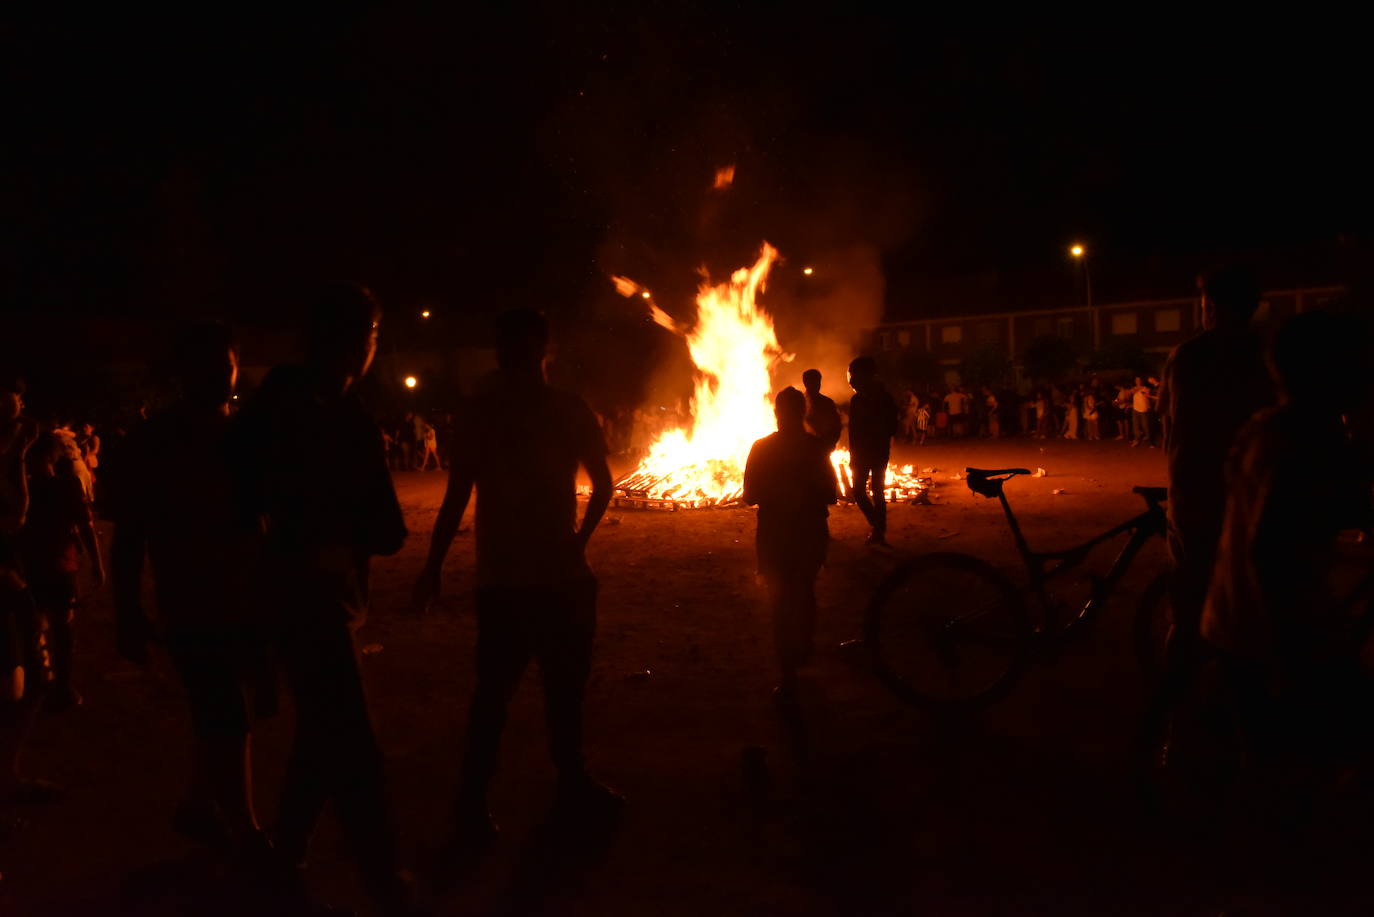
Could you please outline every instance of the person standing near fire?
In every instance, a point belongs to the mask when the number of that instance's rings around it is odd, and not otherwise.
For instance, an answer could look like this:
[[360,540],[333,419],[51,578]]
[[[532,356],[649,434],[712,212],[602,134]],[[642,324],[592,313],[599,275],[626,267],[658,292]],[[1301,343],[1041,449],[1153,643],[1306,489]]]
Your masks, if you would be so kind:
[[[595,632],[597,583],[584,552],[611,499],[612,481],[604,440],[593,413],[578,396],[549,387],[544,376],[549,330],[545,316],[530,309],[503,313],[495,322],[498,369],[483,380],[471,405],[432,538],[428,559],[415,588],[415,607],[423,610],[439,594],[442,566],[473,492],[477,492],[476,525],[478,639],[476,649],[477,686],[471,703],[461,775],[448,851],[460,863],[491,848],[499,830],[487,806],[487,788],[495,775],[499,742],[509,706],[531,657],[538,662],[542,678],[551,757],[559,772],[553,818],[563,824],[609,823],[623,807],[624,798],[589,775],[583,755],[583,702]],[[576,477],[580,465],[591,479],[592,492],[580,525],[577,521]]]
[[855,500],[872,528],[866,544],[872,546],[886,546],[886,524],[885,479],[892,438],[896,432],[898,411],[895,403],[878,378],[876,362],[870,357],[860,357],[851,362],[849,369],[850,383],[855,392],[850,404],[849,440]]
[[843,424],[838,410],[833,400],[821,393],[822,374],[815,368],[804,371],[802,378],[805,390],[805,430],[826,446],[827,454],[833,452],[841,436]]
[[767,585],[781,674],[777,695],[781,703],[794,704],[797,699],[797,671],[812,658],[816,610],[815,582],[826,557],[829,538],[828,507],[837,501],[836,480],[826,444],[805,429],[806,399],[790,386],[775,397],[777,432],[755,442],[747,460],[743,482],[743,502],[759,506],[756,541],[758,572]]
[[303,866],[314,830],[327,803],[333,801],[365,889],[384,914],[410,913],[409,887],[398,867],[395,837],[385,796],[384,759],[370,716],[353,635],[367,617],[370,557],[399,552],[407,533],[384,454],[381,433],[355,393],[355,384],[366,375],[376,354],[381,309],[366,287],[342,283],[326,290],[311,310],[306,363],[275,367],[240,416],[232,447],[243,474],[245,508],[265,522],[264,586],[271,604],[276,646],[295,703],[296,721],[293,747],[282,790],[275,841],[278,853],[293,867]]

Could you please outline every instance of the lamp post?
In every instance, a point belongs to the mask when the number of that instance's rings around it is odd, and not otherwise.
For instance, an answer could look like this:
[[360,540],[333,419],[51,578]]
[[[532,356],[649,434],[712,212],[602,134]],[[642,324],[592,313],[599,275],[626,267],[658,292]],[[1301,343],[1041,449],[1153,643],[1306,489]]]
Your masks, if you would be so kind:
[[1080,244],[1074,244],[1070,249],[1070,255],[1082,264],[1085,286],[1086,305],[1090,310],[1092,306],[1092,293],[1090,273],[1088,259],[1086,250],[1084,246]]
[[1086,305],[1092,325],[1093,345],[1096,350],[1101,347],[1101,331],[1098,317],[1092,305],[1092,290],[1088,256],[1085,246],[1079,243],[1075,243],[1070,247],[1069,252],[1072,257],[1081,263],[1084,276]]

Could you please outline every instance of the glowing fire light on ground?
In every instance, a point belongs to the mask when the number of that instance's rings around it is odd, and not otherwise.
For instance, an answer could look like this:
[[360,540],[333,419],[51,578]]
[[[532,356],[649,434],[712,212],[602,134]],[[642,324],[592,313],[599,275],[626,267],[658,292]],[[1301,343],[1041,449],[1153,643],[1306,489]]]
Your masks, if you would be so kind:
[[[793,358],[779,346],[771,317],[757,303],[779,253],[765,242],[754,266],[735,271],[728,282],[714,285],[707,278],[698,289],[696,321],[688,331],[650,301],[650,313],[655,323],[685,338],[698,373],[691,405],[691,428],[670,430],[656,439],[639,465],[615,484],[621,497],[647,505],[673,509],[728,505],[740,501],[744,466],[753,443],[774,431],[772,371]],[[888,499],[912,498],[926,487],[910,465],[888,469]],[[626,277],[611,277],[621,296],[648,298],[643,287]],[[847,450],[835,450],[831,459],[846,489],[850,480]]]

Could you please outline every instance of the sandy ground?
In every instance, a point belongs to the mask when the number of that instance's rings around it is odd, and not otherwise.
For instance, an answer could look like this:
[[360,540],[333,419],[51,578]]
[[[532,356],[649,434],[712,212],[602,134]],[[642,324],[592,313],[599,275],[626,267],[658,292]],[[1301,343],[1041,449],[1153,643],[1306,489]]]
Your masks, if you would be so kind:
[[[613,509],[589,551],[602,588],[595,669],[589,692],[589,755],[595,771],[631,799],[624,825],[608,845],[552,855],[534,841],[553,792],[536,674],[532,670],[513,707],[492,807],[505,831],[498,849],[477,875],[442,900],[439,913],[747,914],[1249,913],[1251,883],[1218,876],[1214,859],[1146,823],[1134,805],[1125,764],[1142,694],[1128,639],[1134,594],[1165,565],[1162,543],[1147,548],[1114,604],[1088,638],[1037,666],[1006,702],[979,716],[944,724],[895,700],[842,642],[858,635],[866,600],[880,578],[904,557],[931,550],[969,551],[1019,575],[1000,509],[950,477],[966,465],[1046,467],[1049,477],[1017,479],[1008,489],[1032,544],[1048,548],[1075,542],[1140,511],[1131,485],[1164,483],[1161,453],[1116,442],[1072,443],[1018,439],[900,449],[897,459],[937,468],[934,506],[892,506],[889,553],[863,547],[864,521],[852,505],[833,512],[831,561],[820,580],[819,658],[805,685],[805,736],[784,728],[769,695],[775,677],[769,632],[752,566],[754,519],[747,509],[669,513]],[[69,798],[52,808],[31,812],[0,841],[0,914],[108,914],[129,879],[179,868],[188,851],[167,824],[186,775],[186,716],[168,668],[141,674],[113,655],[108,599],[97,595],[82,612],[79,661],[86,706],[39,722],[30,769],[68,785]],[[455,781],[473,667],[472,535],[461,535],[446,569],[446,598],[424,619],[407,615],[405,601],[425,551],[446,478],[441,472],[396,476],[412,534],[403,553],[374,563],[374,611],[358,642],[377,649],[363,658],[407,855],[419,863],[440,837]],[[359,900],[333,821],[326,819],[313,852],[311,879],[329,901]],[[259,728],[257,770],[262,811],[272,813],[290,732],[290,711]],[[768,778],[761,793],[745,793],[742,762],[750,746],[763,748]]]

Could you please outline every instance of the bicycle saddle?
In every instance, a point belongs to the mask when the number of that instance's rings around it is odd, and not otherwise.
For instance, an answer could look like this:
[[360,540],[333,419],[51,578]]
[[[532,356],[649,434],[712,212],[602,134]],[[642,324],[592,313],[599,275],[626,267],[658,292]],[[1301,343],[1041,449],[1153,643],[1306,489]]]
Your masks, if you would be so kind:
[[966,468],[967,481],[970,489],[979,494],[990,498],[1000,495],[1003,482],[1013,476],[1030,473],[1029,469],[1020,468],[993,470],[970,468]]

